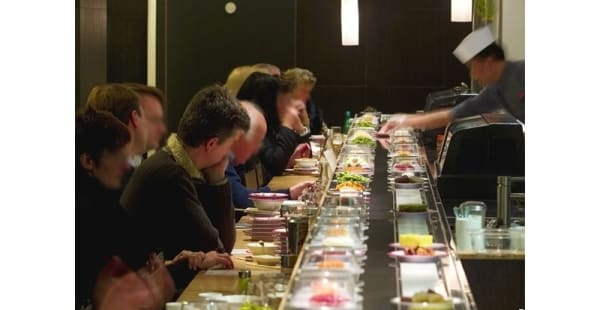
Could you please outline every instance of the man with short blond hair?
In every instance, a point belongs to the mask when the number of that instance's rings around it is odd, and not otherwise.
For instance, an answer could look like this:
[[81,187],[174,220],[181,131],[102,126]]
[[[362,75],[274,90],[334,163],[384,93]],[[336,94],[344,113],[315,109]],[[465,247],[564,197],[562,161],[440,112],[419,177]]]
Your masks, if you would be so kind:
[[116,117],[128,127],[131,136],[130,149],[130,164],[137,167],[141,161],[141,157],[147,150],[149,128],[148,123],[144,115],[144,110],[140,104],[140,97],[133,90],[126,86],[121,84],[104,84],[95,86],[91,91],[87,98],[86,107],[92,108],[97,111],[106,111],[112,114]]
[[161,142],[167,130],[164,120],[164,96],[161,90],[155,87],[134,83],[126,83],[125,85],[127,86],[137,93],[140,97],[140,103],[144,111],[144,114],[149,124],[148,143],[147,147],[148,151],[155,150],[161,146]]

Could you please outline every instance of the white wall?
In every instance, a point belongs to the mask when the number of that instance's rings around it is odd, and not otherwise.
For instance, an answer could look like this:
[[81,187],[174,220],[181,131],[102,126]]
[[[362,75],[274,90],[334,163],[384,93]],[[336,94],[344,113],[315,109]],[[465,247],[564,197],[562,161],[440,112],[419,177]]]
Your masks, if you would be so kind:
[[518,60],[525,59],[525,0],[502,0],[501,41],[506,53],[506,58],[510,60]]

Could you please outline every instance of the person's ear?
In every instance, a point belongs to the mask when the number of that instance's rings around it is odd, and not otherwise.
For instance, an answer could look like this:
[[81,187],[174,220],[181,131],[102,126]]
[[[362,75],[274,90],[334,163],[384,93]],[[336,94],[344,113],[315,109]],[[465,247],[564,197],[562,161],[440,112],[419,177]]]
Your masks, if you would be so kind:
[[139,126],[139,120],[140,116],[136,110],[133,110],[131,113],[130,117],[130,121],[135,129],[136,128]]
[[219,143],[219,138],[217,137],[213,137],[204,142],[205,150],[207,152],[209,152],[216,148]]
[[87,171],[92,171],[94,167],[94,163],[91,157],[86,153],[82,153],[79,158],[81,166]]

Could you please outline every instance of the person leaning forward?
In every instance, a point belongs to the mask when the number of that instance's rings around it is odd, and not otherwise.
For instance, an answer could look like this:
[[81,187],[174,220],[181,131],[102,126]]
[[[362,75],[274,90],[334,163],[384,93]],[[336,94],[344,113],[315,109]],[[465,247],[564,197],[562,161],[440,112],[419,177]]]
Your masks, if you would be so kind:
[[249,119],[247,113],[225,88],[218,86],[210,86],[198,92],[188,105],[179,123],[178,130],[168,138],[166,146],[144,162],[134,173],[121,198],[121,204],[134,218],[142,223],[148,236],[155,248],[162,249],[166,259],[171,259],[183,250],[208,252],[214,250],[231,252],[235,241],[235,225],[230,186],[224,174],[232,144],[249,128]]

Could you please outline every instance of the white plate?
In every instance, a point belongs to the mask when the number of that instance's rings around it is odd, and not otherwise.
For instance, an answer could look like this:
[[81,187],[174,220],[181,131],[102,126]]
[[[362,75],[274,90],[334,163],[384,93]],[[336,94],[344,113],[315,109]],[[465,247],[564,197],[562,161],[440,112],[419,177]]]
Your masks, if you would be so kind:
[[[446,246],[442,243],[432,243],[432,245],[423,248],[431,248],[435,250],[441,250],[446,248]],[[406,248],[398,243],[390,243],[389,246],[393,248],[402,249]]]
[[278,255],[254,255],[256,256],[252,256],[253,260],[257,263],[263,265],[275,265],[280,264],[282,258]]
[[408,255],[406,255],[404,251],[400,250],[396,250],[398,251],[393,251],[388,253],[388,257],[395,258],[402,262],[423,263],[427,263],[434,262],[438,261],[440,257],[444,257],[448,255],[448,253],[444,251],[440,251],[436,250],[433,256]]

